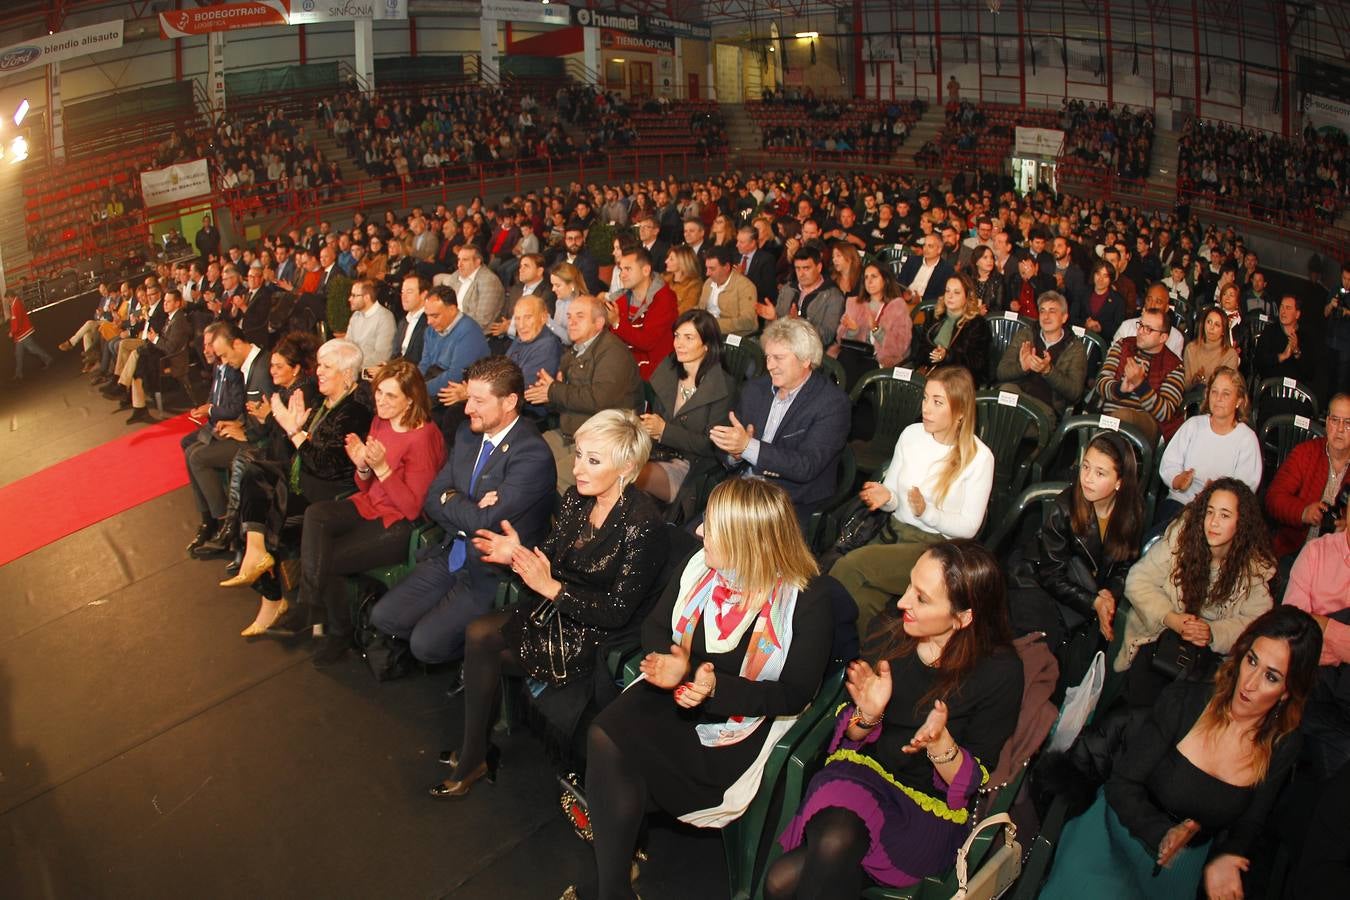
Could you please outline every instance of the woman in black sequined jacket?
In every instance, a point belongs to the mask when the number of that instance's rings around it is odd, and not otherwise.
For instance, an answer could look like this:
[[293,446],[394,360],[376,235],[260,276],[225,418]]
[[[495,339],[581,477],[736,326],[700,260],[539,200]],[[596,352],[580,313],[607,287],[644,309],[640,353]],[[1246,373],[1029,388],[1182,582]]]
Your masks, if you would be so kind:
[[450,778],[430,788],[433,799],[462,797],[481,777],[495,778],[496,755],[487,746],[502,672],[528,677],[539,700],[551,693],[562,708],[545,711],[564,734],[573,728],[591,697],[588,688],[600,644],[625,630],[634,631],[659,594],[669,546],[656,503],[632,483],[649,456],[651,441],[636,415],[629,411],[605,410],[588,419],[576,433],[576,454],[572,465],[578,484],[564,496],[554,529],[538,548],[523,547],[510,523],[503,520],[500,533],[479,531],[472,544],[484,561],[510,567],[526,586],[521,602],[504,611],[480,617],[468,627],[463,672],[466,723],[459,752],[442,754],[442,761],[455,766]]

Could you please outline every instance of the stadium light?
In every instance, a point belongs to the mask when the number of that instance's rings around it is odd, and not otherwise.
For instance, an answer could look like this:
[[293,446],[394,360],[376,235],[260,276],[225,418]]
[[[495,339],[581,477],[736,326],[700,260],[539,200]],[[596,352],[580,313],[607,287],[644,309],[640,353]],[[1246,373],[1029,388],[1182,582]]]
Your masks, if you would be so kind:
[[15,126],[20,126],[30,109],[30,105],[28,99],[23,99],[14,115],[13,119]]
[[28,156],[28,145],[26,140],[22,135],[14,138],[10,146],[10,159],[11,165],[25,160]]
[[819,37],[819,33],[816,31],[805,31],[797,33],[793,36],[799,39],[813,39]]

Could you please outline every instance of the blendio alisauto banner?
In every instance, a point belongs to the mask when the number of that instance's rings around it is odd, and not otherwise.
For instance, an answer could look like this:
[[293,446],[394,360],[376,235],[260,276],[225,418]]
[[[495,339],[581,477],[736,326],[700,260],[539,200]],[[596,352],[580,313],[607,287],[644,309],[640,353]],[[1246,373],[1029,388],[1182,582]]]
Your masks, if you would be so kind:
[[167,39],[270,25],[288,25],[289,0],[255,0],[251,2],[225,4],[159,13],[161,38]]
[[116,20],[35,37],[31,40],[0,49],[0,75],[9,75],[17,72],[40,67],[69,58],[122,47],[124,20]]
[[141,172],[142,194],[146,208],[187,201],[211,193],[210,177],[206,160],[200,159],[192,162],[173,165],[163,169]]

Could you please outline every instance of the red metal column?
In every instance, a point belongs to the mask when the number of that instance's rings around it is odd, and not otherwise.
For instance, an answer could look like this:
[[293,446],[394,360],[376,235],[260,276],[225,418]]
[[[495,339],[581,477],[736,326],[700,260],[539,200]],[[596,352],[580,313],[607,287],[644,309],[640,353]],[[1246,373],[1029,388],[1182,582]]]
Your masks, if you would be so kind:
[[1191,8],[1192,14],[1194,74],[1195,94],[1195,116],[1199,119],[1202,115],[1202,101],[1201,72],[1200,43],[1198,23],[1198,0],[1192,0]]
[[854,64],[853,93],[855,97],[860,99],[865,97],[865,84],[863,54],[863,13],[862,0],[853,0],[853,48]]
[[303,65],[307,64],[307,44],[306,27],[302,23],[298,28],[297,34],[298,38],[298,54],[299,64]]
[[1286,138],[1291,136],[1291,111],[1292,99],[1289,81],[1289,57],[1288,53],[1289,39],[1287,28],[1287,12],[1284,1],[1275,5],[1276,19],[1276,38],[1279,56],[1279,96],[1282,121],[1282,133]]
[[[183,78],[183,56],[182,39],[177,37],[174,41],[174,77],[175,81],[181,81]],[[182,6],[182,0],[175,0],[175,10],[181,10]]]
[[1111,9],[1110,0],[1103,0],[1104,35],[1105,41],[1105,57],[1104,64],[1106,83],[1106,101],[1108,106],[1113,105],[1113,63],[1111,16]]
[[1024,6],[1022,2],[1017,2],[1017,23],[1018,51],[1017,55],[1019,83],[1019,100],[1021,108],[1026,109],[1026,85],[1025,46],[1026,40],[1024,18]]
[[941,20],[940,9],[942,5],[938,2],[934,2],[932,7],[933,13],[933,66],[935,82],[935,105],[944,107],[946,100],[946,91],[942,77],[941,50]]
[[409,53],[410,57],[416,58],[418,53],[417,42],[417,29],[415,17],[409,16],[408,20],[409,36]]

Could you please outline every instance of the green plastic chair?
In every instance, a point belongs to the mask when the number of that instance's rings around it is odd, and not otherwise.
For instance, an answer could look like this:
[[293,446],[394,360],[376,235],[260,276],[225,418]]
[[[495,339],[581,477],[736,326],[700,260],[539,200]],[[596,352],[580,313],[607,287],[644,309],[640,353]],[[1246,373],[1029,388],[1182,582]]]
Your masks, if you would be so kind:
[[423,517],[415,526],[410,536],[407,556],[405,560],[395,564],[373,568],[363,572],[362,576],[378,581],[387,589],[391,589],[408,575],[416,565],[418,553],[427,546],[438,543],[444,538],[445,532],[441,526]]
[[783,802],[772,829],[767,829],[770,811],[779,795],[800,797],[812,756],[817,755],[834,726],[836,712],[845,695],[844,683],[846,670],[842,668],[826,676],[816,697],[795,723],[776,743],[762,772],[759,790],[744,814],[722,828],[723,843],[726,856],[730,894],[733,900],[748,900],[761,897],[763,876],[772,855],[772,844],[795,810]]
[[1187,390],[1183,396],[1182,408],[1184,417],[1189,418],[1199,414],[1204,405],[1207,389],[1204,384],[1194,386]]
[[847,390],[847,375],[842,365],[837,359],[825,354],[822,358],[820,368],[833,382],[837,386],[844,390]]
[[1315,437],[1325,438],[1326,432],[1322,424],[1305,415],[1293,414],[1279,414],[1271,417],[1260,424],[1259,436],[1267,482],[1278,470],[1294,447],[1298,444]]
[[761,347],[753,338],[736,335],[727,335],[723,337],[722,352],[722,365],[729,374],[736,389],[746,381],[761,376],[767,371],[765,358]]
[[1063,479],[1071,481],[1077,477],[1077,470],[1085,450],[1091,439],[1104,430],[1116,430],[1134,447],[1139,465],[1140,483],[1146,486],[1154,477],[1155,446],[1149,442],[1137,427],[1109,416],[1097,415],[1077,415],[1065,417],[1051,436],[1050,441],[1033,466],[1032,481]]
[[874,413],[875,431],[869,439],[851,442],[858,468],[864,475],[873,477],[888,465],[893,455],[900,433],[909,425],[919,420],[925,377],[909,368],[895,367],[874,370],[863,375],[855,385],[849,398],[855,411],[864,403],[870,404]]
[[1009,499],[1021,491],[1028,481],[1034,463],[1047,446],[1054,427],[1053,419],[1040,407],[1021,394],[1007,391],[987,390],[976,394],[976,433],[993,453],[995,460],[994,486],[989,505],[990,517],[998,517]]
[[1253,419],[1259,423],[1280,414],[1300,414],[1311,419],[1319,418],[1321,414],[1320,400],[1308,385],[1291,378],[1273,377],[1263,379],[1252,401],[1254,409]]
[[836,536],[833,532],[836,526],[835,519],[832,513],[853,497],[857,468],[852,449],[847,445],[842,449],[837,463],[836,488],[835,493],[813,512],[808,520],[805,535],[808,547],[818,551],[833,543]]
[[1026,328],[1034,335],[1039,327],[1038,321],[1011,311],[1000,313],[989,313],[984,318],[988,322],[991,333],[991,345],[989,355],[990,370],[988,376],[991,381],[996,379],[997,368],[1004,354],[1021,328]]
[[912,320],[917,324],[921,318],[924,325],[931,324],[937,305],[937,300],[931,301],[922,301],[916,306],[912,312]]
[[1029,485],[1013,500],[1003,515],[994,520],[982,542],[997,558],[1004,559],[1007,542],[1014,537],[1017,529],[1023,518],[1033,506],[1040,506],[1040,519],[1043,524],[1055,499],[1070,485],[1067,481],[1050,481]]
[[1104,363],[1108,350],[1107,342],[1099,333],[1088,331],[1082,326],[1074,325],[1071,330],[1084,344],[1087,362],[1086,371],[1086,383],[1090,385],[1094,383],[1101,368]]

